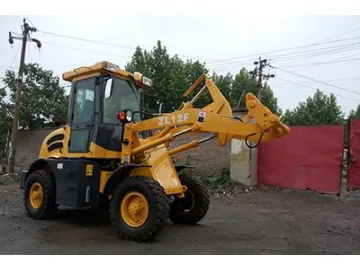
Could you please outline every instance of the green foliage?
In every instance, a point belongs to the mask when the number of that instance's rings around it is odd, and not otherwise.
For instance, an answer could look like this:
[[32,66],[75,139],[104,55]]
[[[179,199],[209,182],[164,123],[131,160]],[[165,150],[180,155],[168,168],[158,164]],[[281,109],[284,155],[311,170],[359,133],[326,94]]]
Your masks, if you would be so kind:
[[239,105],[241,107],[245,107],[245,98],[244,100],[245,93],[249,92],[256,93],[257,87],[257,83],[255,79],[251,76],[245,68],[244,68],[240,70],[238,74],[236,74],[233,82],[231,99],[230,101],[232,106],[236,106],[238,104],[239,100],[243,94],[243,97],[240,102]]
[[336,97],[331,93],[329,97],[319,90],[318,89],[312,97],[308,97],[305,102],[300,102],[298,106],[292,111],[288,110],[285,111],[281,118],[283,122],[289,125],[317,125],[336,124],[340,124],[344,123],[344,115],[341,110],[341,107],[337,104]]
[[213,190],[221,188],[226,188],[236,186],[239,184],[232,179],[231,180],[230,174],[230,170],[226,168],[223,168],[223,169],[216,173],[211,177],[206,176],[192,169],[187,169],[183,170],[178,174],[181,175],[186,175],[191,178],[192,177],[194,177],[201,181],[208,189]]
[[[20,116],[20,127],[23,129],[39,128],[44,127],[59,119],[66,119],[67,101],[64,88],[59,86],[60,79],[58,77],[54,76],[52,71],[41,68],[38,64],[29,64],[25,66],[25,78],[22,90]],[[9,106],[9,113],[12,114],[15,100],[16,86],[16,77],[14,72],[8,71],[3,79],[3,81],[10,93],[10,98],[11,102]]]
[[[235,77],[233,82],[231,96],[229,100],[232,107],[239,105],[239,107],[245,107],[245,101],[244,97],[246,93],[251,92],[257,96],[258,87],[256,79],[251,76],[247,70],[243,67]],[[276,99],[270,86],[265,83],[262,90],[261,100],[262,104],[268,107],[271,111],[277,115],[280,115],[282,112],[278,105],[277,97]],[[243,94],[243,96],[239,104],[239,100]]]
[[[27,64],[24,71],[25,76],[22,90],[20,114],[20,129],[25,129],[40,128],[52,125],[54,121],[66,119],[66,115],[68,103],[68,99],[65,94],[65,89],[59,86],[60,79],[54,75],[52,71],[43,69],[37,64]],[[6,87],[0,89],[0,147],[3,149],[7,134],[12,125],[13,112],[15,99],[16,87],[16,77],[15,72],[7,70],[2,80]],[[7,96],[8,100],[4,101]]]
[[131,60],[125,67],[126,70],[132,72],[138,71],[153,79],[154,83],[150,93],[145,93],[145,109],[150,112],[158,112],[160,102],[162,102],[162,112],[169,112],[178,108],[184,100],[182,97],[183,92],[203,73],[208,73],[203,62],[189,60],[184,61],[176,55],[172,57],[168,54],[166,47],[162,45],[159,40],[151,52],[144,51],[138,46]]
[[204,183],[207,188],[212,189],[224,188],[233,186],[237,184],[230,176],[230,172],[229,169],[223,168],[219,174],[211,178],[207,177],[201,177],[201,181]]
[[6,94],[5,88],[0,88],[0,150],[3,150],[6,142],[8,131],[10,129],[11,125],[11,117],[8,111],[9,107],[5,100]]
[[[133,55],[131,60],[125,67],[126,70],[132,72],[138,71],[153,79],[154,85],[150,93],[145,93],[145,110],[152,112],[158,112],[159,103],[163,102],[162,112],[168,112],[178,108],[185,99],[182,96],[185,90],[196,81],[200,75],[204,73],[208,76],[208,71],[205,67],[205,63],[191,60],[184,61],[177,56],[170,57],[165,47],[158,41],[157,45],[149,52],[138,47]],[[229,73],[225,75],[212,74],[212,79],[225,97],[233,108],[237,105],[243,91],[256,93],[257,89],[256,82],[244,68],[234,77]],[[269,86],[264,86],[261,102],[276,114],[282,113],[277,104],[277,100],[274,96],[273,92]],[[196,107],[203,107],[211,102],[211,98],[208,92],[203,92],[194,105]],[[195,94],[203,85],[199,85],[189,98],[193,97]],[[243,97],[240,105],[245,106]]]
[[360,105],[358,105],[356,109],[357,110],[351,110],[349,113],[349,114],[348,118],[351,119],[360,119]]

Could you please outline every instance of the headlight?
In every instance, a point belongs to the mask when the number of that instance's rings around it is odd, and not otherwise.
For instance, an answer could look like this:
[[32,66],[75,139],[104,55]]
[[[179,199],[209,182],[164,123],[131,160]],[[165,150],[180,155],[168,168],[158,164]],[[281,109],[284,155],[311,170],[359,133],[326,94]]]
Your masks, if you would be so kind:
[[132,122],[133,116],[132,112],[129,110],[127,110],[126,113],[126,121],[128,122]]
[[120,121],[124,123],[128,123],[132,122],[133,118],[133,114],[131,110],[124,110],[126,111],[121,111],[117,113],[117,117]]
[[151,87],[153,83],[151,79],[144,76],[142,78],[142,83],[147,86],[150,87]]

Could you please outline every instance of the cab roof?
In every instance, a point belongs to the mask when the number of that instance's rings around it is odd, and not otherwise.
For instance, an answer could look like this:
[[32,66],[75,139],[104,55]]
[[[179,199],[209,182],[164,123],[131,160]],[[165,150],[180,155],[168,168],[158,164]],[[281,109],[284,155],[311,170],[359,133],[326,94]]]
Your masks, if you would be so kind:
[[102,61],[102,62],[95,63],[94,65],[90,66],[85,66],[77,68],[71,71],[65,72],[62,76],[63,80],[71,82],[77,80],[82,79],[96,75],[102,75],[111,73],[112,74],[116,76],[122,77],[126,79],[135,78],[133,79],[138,80],[137,76],[124,70],[120,69],[120,67],[119,66],[112,63],[106,61]]

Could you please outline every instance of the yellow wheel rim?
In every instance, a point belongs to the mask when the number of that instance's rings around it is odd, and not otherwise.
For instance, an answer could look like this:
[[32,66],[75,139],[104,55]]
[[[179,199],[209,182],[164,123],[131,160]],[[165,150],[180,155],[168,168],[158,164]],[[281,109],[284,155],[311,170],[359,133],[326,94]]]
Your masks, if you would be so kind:
[[43,198],[43,190],[40,184],[39,183],[35,183],[31,186],[29,195],[30,201],[31,206],[36,209],[40,208],[41,204],[42,206]]
[[138,192],[130,192],[126,194],[122,200],[120,208],[120,213],[123,219],[126,224],[132,227],[139,227],[144,224],[148,217],[149,213],[149,208],[148,203],[144,195]]

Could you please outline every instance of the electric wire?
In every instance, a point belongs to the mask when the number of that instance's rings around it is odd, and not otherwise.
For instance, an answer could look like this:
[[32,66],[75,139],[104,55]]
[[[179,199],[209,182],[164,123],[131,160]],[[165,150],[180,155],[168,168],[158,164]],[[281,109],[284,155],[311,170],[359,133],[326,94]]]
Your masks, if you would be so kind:
[[41,33],[54,36],[77,40],[87,42],[103,45],[116,47],[130,49],[131,49],[133,50],[137,48],[132,46],[123,45],[101,41],[90,39],[82,38],[68,35],[60,34],[44,31],[38,30],[39,33]]
[[76,47],[59,44],[46,41],[42,41],[43,44],[47,44],[48,45],[60,47],[76,50],[80,51],[84,51],[88,52],[101,54],[110,56],[114,57],[123,58],[131,58],[131,55],[127,56],[123,55],[112,54],[100,51],[95,50],[87,49]]
[[329,86],[340,90],[352,93],[358,95],[360,95],[360,93],[355,91],[349,90],[335,85],[318,80],[313,78],[296,73],[279,67],[272,67],[274,68],[284,72],[287,73],[300,77],[317,82],[321,84]]
[[240,59],[252,57],[256,57],[259,55],[269,54],[274,53],[286,51],[289,51],[301,48],[306,48],[321,45],[335,43],[344,41],[351,40],[359,39],[360,37],[358,36],[354,37],[348,38],[323,42],[314,44],[304,45],[286,48],[265,52],[254,54],[247,55],[243,56],[234,57],[226,59],[214,61],[212,61],[208,63],[209,65],[213,63],[224,62]]
[[[92,43],[102,45],[115,47],[134,50],[137,48],[133,46],[119,44],[106,42],[104,41],[97,40],[84,38],[67,35],[61,34],[45,31],[38,30],[37,32],[49,35],[66,38],[80,41]],[[177,55],[180,57],[185,58],[194,58],[206,60],[208,59],[203,57],[198,57],[192,56],[194,57],[189,57],[188,55],[176,54]]]
[[[283,79],[276,77],[274,79],[278,80],[291,84],[297,85],[310,89],[314,90],[318,90],[318,88],[317,88],[302,84],[302,83],[292,81]],[[321,89],[321,91],[329,94],[333,94],[335,96],[353,101],[354,102],[360,103],[360,100],[359,100],[345,96],[335,93],[324,90]]]
[[[354,78],[345,78],[335,79],[327,80],[323,80],[323,82],[330,82],[345,81],[349,81],[360,80],[360,77],[356,77]],[[309,80],[305,80],[307,81],[303,81],[297,82],[303,84],[309,83],[313,83],[313,81]],[[282,85],[286,85],[291,84],[293,83],[278,83],[276,84],[272,84],[273,86]]]
[[288,66],[279,66],[282,67],[287,67],[285,68],[294,67],[303,67],[312,66],[323,65],[337,63],[349,62],[358,61],[360,60],[360,58],[355,58],[353,59],[349,59],[337,60],[329,61],[317,62],[305,64],[292,65]]
[[[345,44],[338,46],[320,48],[304,51],[301,54],[297,53],[290,53],[271,56],[269,60],[276,62],[280,62],[298,59],[314,57],[343,52],[351,51],[360,49],[360,42],[355,42],[357,43]],[[231,67],[237,68],[242,65],[250,64],[254,61],[246,60],[238,61],[226,64],[221,64],[214,66],[209,67],[219,70],[229,68],[233,68]]]

